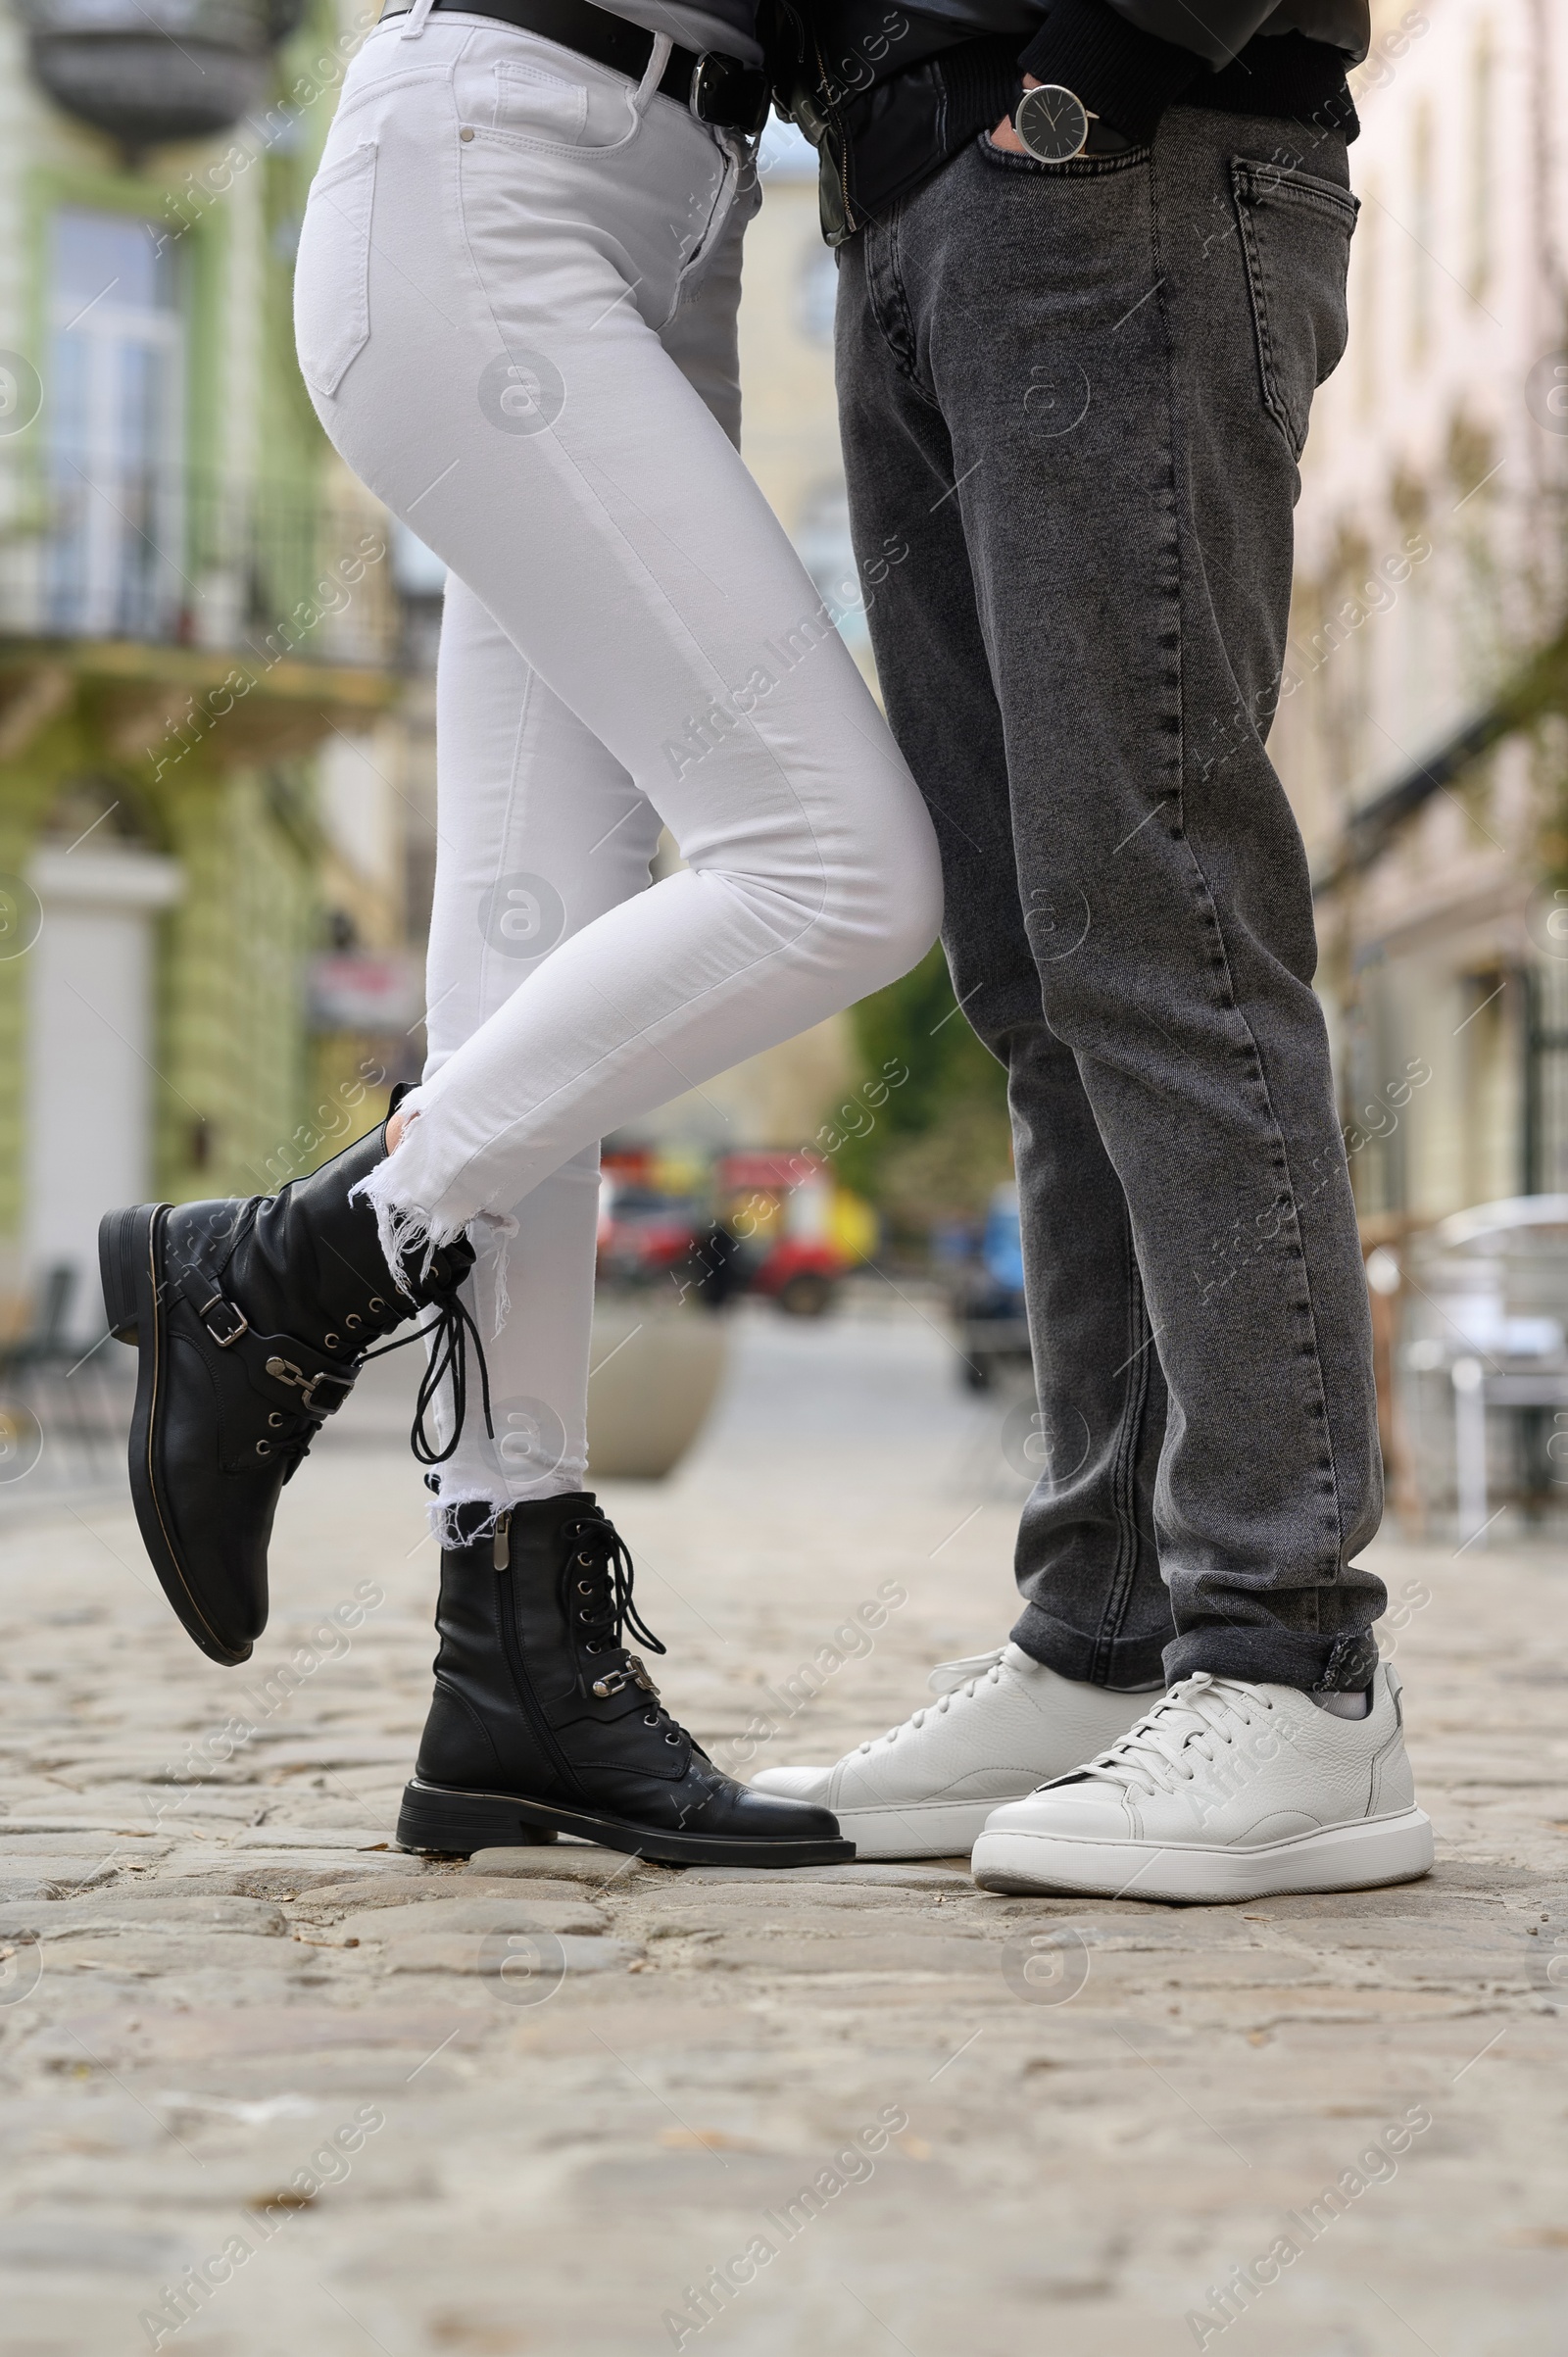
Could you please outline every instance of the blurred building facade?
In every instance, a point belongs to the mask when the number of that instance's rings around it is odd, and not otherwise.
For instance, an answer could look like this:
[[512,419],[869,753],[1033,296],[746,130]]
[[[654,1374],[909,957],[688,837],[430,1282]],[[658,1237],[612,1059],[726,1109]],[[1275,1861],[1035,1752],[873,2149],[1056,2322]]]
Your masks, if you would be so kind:
[[[76,1271],[73,1329],[85,1341],[101,1330],[92,1242],[106,1203],[260,1190],[310,1168],[373,1118],[388,1080],[416,1075],[422,1051],[420,962],[436,848],[433,675],[443,571],[346,473],[323,439],[293,359],[291,269],[306,194],[347,63],[374,13],[359,0],[0,0],[0,1334],[24,1326],[52,1269]],[[818,235],[812,154],[775,124],[765,151],[766,204],[751,234],[743,328],[747,457],[857,657],[868,666],[838,448],[832,374],[833,263]],[[701,1154],[806,1146],[854,1073],[842,1019],[722,1076],[652,1119],[649,1141]]]
[[408,982],[396,965],[351,971],[342,954],[400,944],[405,889],[394,794],[376,748],[396,686],[399,611],[384,516],[331,458],[293,363],[290,268],[305,194],[356,29],[324,4],[302,25],[290,0],[107,0],[87,13],[49,0],[0,11],[0,1312],[14,1326],[50,1267],[77,1269],[77,1331],[101,1329],[92,1243],[98,1210],[127,1198],[254,1191],[315,1163],[332,1132],[355,1134],[392,1013],[407,1024]]
[[1568,1190],[1568,20],[1553,0],[1375,0],[1373,53],[1353,80],[1364,130],[1350,157],[1361,212],[1350,258],[1348,356],[1319,394],[1303,466],[1293,626],[1271,747],[1301,820],[1314,871],[1322,951],[1320,985],[1331,1018],[1352,1173],[1369,1242],[1391,1241],[1471,1203]]

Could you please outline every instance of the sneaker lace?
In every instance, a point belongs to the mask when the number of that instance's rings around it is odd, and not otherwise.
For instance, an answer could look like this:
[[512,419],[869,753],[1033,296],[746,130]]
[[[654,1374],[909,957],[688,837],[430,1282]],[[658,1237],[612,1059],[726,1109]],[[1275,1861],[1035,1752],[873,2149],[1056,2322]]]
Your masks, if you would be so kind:
[[887,1731],[884,1735],[861,1743],[858,1750],[863,1755],[884,1744],[892,1744],[906,1731],[918,1731],[928,1718],[945,1714],[956,1704],[973,1697],[979,1687],[997,1685],[1000,1681],[1004,1664],[1001,1655],[985,1657],[989,1665],[961,1685],[945,1692],[932,1703],[921,1707],[903,1723]]
[[1250,1726],[1272,1711],[1275,1705],[1254,1687],[1200,1671],[1179,1682],[1123,1737],[1074,1774],[1076,1778],[1097,1778],[1138,1791],[1147,1797],[1196,1778],[1199,1760],[1213,1761],[1219,1749],[1236,1743],[1235,1726]]

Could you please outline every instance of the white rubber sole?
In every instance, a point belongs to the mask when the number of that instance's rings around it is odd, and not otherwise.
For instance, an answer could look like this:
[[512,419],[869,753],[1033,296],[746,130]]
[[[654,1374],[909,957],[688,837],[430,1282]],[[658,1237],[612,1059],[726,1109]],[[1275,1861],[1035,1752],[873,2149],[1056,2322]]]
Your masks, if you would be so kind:
[[998,1892],[1090,1893],[1136,1899],[1219,1903],[1292,1892],[1334,1891],[1383,1886],[1418,1878],[1431,1870],[1435,1854],[1431,1822],[1421,1810],[1414,1808],[1396,1815],[1348,1823],[1256,1847],[1095,1841],[1077,1837],[1010,1830],[982,1834],[974,1844],[972,1867],[977,1886]]
[[994,1811],[1015,1799],[1026,1798],[1033,1786],[1016,1793],[976,1802],[925,1802],[897,1807],[840,1807],[835,1810],[843,1837],[855,1842],[858,1860],[903,1860],[968,1855]]

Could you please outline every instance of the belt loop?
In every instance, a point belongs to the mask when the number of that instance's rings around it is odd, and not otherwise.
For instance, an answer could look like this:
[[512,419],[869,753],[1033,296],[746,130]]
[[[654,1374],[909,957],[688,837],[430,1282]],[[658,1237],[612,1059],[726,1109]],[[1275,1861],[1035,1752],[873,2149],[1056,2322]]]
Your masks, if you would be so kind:
[[435,0],[415,0],[400,37],[404,40],[412,40],[420,36]]
[[647,68],[633,99],[633,105],[639,116],[643,113],[651,95],[657,92],[674,46],[672,39],[666,35],[657,32],[653,37],[653,47]]

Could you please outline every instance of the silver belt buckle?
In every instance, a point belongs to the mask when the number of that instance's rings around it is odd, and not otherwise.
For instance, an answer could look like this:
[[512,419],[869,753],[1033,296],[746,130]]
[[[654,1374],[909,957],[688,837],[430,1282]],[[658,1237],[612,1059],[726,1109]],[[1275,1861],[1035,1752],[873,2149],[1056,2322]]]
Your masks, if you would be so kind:
[[688,95],[688,108],[694,119],[705,123],[707,120],[702,111],[702,103],[707,91],[713,52],[703,52],[699,56],[693,70]]

